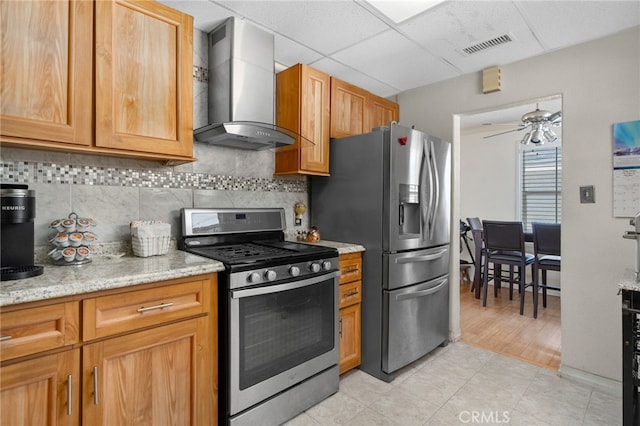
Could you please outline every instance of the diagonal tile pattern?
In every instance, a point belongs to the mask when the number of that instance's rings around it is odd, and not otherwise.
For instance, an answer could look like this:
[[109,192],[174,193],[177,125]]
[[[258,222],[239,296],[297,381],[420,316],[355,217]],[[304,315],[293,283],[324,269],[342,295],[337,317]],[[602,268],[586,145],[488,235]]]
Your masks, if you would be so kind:
[[288,426],[342,425],[368,425],[439,426],[485,424],[540,426],[590,425],[607,426],[621,425],[622,395],[611,395],[589,386],[561,378],[553,371],[457,342],[436,350],[402,370],[393,382],[387,384],[357,369],[341,376],[339,392],[288,422]]

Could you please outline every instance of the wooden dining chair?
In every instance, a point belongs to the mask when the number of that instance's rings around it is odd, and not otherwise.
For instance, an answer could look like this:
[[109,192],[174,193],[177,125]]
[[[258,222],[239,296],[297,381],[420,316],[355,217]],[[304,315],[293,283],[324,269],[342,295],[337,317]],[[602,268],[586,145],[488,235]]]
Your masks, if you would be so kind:
[[[534,318],[537,318],[538,297],[539,289],[542,288],[543,300],[543,307],[546,308],[547,304],[547,289],[560,291],[560,287],[547,285],[547,270],[561,271],[561,225],[553,223],[538,223],[534,222],[532,225],[533,232],[534,254],[535,258],[533,268],[534,302]],[[539,273],[542,272],[542,282],[539,281]]]
[[467,218],[467,222],[471,230],[474,243],[474,276],[470,290],[475,292],[475,297],[479,299],[481,295],[480,293],[482,284],[482,272],[483,258],[482,223],[480,219],[476,217]]
[[[484,253],[485,258],[483,270],[483,306],[486,306],[487,298],[488,275],[490,263],[494,265],[494,270],[498,271],[499,265],[509,265],[508,279],[510,301],[513,296],[513,286],[517,281],[520,294],[520,316],[524,311],[525,291],[527,286],[525,278],[526,272],[526,266],[534,264],[534,256],[525,252],[525,240],[522,222],[490,221],[483,222],[483,231]],[[497,296],[497,290],[502,278],[500,272],[495,272],[494,277],[494,296]],[[514,267],[517,268],[517,275],[514,277]]]

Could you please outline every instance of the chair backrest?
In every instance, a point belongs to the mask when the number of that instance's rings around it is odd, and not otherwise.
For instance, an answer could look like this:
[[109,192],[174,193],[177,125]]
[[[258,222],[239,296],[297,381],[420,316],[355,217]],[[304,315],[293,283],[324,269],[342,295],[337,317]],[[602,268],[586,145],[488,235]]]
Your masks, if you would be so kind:
[[551,255],[560,256],[561,248],[561,225],[553,223],[537,223],[532,223],[534,247],[535,255]]
[[476,217],[472,217],[474,218],[467,218],[467,222],[469,225],[472,231],[475,230],[482,231],[482,223],[480,219]]
[[496,221],[486,221],[483,222],[483,237],[486,250],[511,251],[516,251],[520,252],[524,255],[524,245],[525,241],[522,222]]
[[472,218],[467,218],[467,222],[471,230],[475,248],[476,256],[479,257],[482,249],[483,244],[482,231],[482,223],[479,218],[476,217]]

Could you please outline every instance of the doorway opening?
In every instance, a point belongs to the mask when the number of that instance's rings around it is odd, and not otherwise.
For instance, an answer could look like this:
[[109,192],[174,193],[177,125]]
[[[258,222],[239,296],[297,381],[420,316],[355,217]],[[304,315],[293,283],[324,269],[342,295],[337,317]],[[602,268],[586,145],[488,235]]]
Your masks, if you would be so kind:
[[[493,110],[460,115],[460,200],[459,205],[460,219],[466,223],[468,217],[486,220],[523,221],[526,231],[530,231],[530,219],[535,211],[527,201],[541,194],[528,194],[526,184],[528,166],[526,160],[532,155],[539,156],[546,150],[561,151],[562,137],[562,125],[554,126],[553,131],[558,137],[556,142],[525,145],[521,143],[533,126],[525,127],[522,116],[537,109],[552,112],[561,111],[562,103],[560,95],[529,101]],[[543,308],[541,295],[538,307],[538,319],[533,318],[533,299],[529,288],[525,298],[524,316],[519,315],[520,299],[515,288],[513,300],[509,299],[508,284],[503,283],[494,298],[493,283],[489,283],[486,307],[482,307],[482,299],[477,299],[471,288],[476,263],[469,270],[471,282],[466,284],[461,278],[460,291],[460,322],[462,342],[554,370],[559,370],[561,351],[560,292],[548,292],[547,308]],[[461,237],[466,236],[470,251],[464,240],[460,241],[460,261],[473,263],[476,257],[471,232],[464,232],[461,225]],[[550,284],[560,286],[560,272],[549,272],[547,277]],[[561,159],[556,165],[555,176],[561,178]],[[531,268],[527,267],[526,282],[532,282]],[[533,244],[527,243],[526,252],[534,254]],[[533,221],[547,221],[543,215]],[[545,199],[541,206],[550,204]],[[561,182],[556,182],[557,188],[561,188]],[[552,166],[544,165],[550,172]],[[562,205],[556,199],[556,206]]]

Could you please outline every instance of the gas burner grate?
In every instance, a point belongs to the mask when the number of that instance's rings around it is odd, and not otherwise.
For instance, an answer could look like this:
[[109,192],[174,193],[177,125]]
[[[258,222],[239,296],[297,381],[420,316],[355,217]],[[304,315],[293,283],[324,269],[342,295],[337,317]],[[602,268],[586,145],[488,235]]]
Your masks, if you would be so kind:
[[251,261],[260,260],[277,256],[284,256],[289,254],[292,252],[283,248],[264,246],[251,243],[246,244],[236,244],[227,246],[213,247],[209,249],[209,254],[216,259],[225,262]]

